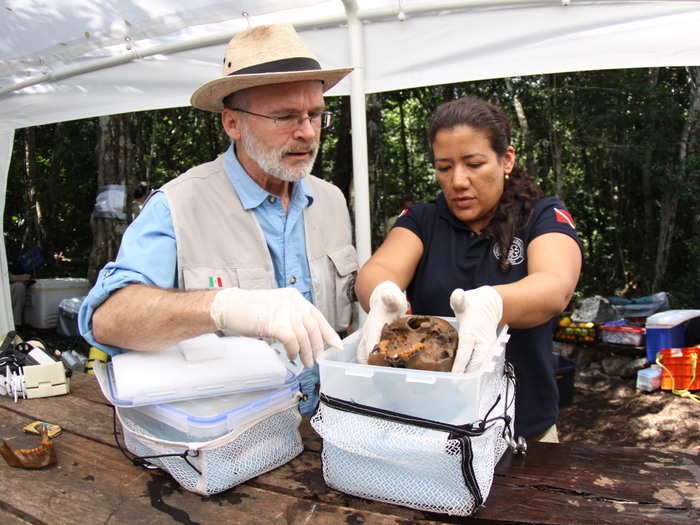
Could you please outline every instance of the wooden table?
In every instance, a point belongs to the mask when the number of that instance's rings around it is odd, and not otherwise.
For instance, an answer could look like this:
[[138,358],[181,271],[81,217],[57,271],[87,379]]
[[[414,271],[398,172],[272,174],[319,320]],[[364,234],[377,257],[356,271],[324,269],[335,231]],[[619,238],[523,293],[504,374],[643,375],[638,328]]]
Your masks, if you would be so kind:
[[700,522],[700,461],[697,450],[677,453],[628,448],[603,448],[578,445],[533,444],[524,459],[506,454],[496,470],[495,482],[485,505],[470,519],[427,513],[353,497],[328,488],[323,481],[320,459],[321,441],[306,424],[303,428],[305,451],[286,465],[223,493],[207,498],[184,490],[166,474],[159,471],[147,471],[128,462],[115,445],[112,430],[112,410],[99,391],[93,376],[78,374],[73,378],[71,395],[15,402],[0,396],[0,437],[10,438],[13,448],[36,446],[38,438],[21,433],[21,426],[38,419],[62,425],[64,433],[55,439],[59,465],[36,471],[11,468],[0,459],[0,523],[4,525],[34,524],[184,524],[255,523],[328,524],[463,523],[533,523],[696,524]]

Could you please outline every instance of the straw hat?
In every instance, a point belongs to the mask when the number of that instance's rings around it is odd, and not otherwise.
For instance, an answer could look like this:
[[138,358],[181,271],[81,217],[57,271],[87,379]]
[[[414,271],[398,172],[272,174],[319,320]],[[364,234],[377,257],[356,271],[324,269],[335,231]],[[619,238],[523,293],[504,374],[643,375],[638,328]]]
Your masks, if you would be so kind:
[[193,94],[191,98],[192,106],[212,112],[220,112],[224,109],[223,99],[231,93],[251,87],[297,81],[310,80],[319,80],[323,82],[323,90],[326,91],[336,84],[352,70],[351,68],[322,69],[316,57],[299,36],[291,24],[258,26],[244,31],[233,37],[227,47],[223,61],[223,76],[202,85]]

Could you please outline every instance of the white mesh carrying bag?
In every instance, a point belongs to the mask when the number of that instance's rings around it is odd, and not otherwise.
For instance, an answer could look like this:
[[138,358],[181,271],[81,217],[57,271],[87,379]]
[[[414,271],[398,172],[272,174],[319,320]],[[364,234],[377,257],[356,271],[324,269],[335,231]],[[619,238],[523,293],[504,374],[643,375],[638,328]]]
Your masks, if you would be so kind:
[[334,398],[321,394],[321,403],[310,424],[323,439],[322,463],[325,481],[329,486],[349,494],[426,511],[465,516],[470,514],[483,504],[490,490],[495,466],[508,446],[524,451],[524,440],[513,440],[515,381],[512,367],[507,363],[501,380],[493,383],[491,392],[484,393],[490,404],[479,421],[464,425],[452,425],[387,411]]
[[302,452],[303,448],[298,429],[301,419],[296,398],[292,403],[211,441],[203,442],[178,441],[169,439],[181,437],[170,427],[163,425],[162,431],[154,426],[152,421],[145,425],[139,420],[139,414],[116,407],[116,416],[121,423],[126,447],[136,458],[129,458],[136,464],[161,468],[169,473],[184,489],[204,495],[210,495],[224,491],[252,478],[285,464]]

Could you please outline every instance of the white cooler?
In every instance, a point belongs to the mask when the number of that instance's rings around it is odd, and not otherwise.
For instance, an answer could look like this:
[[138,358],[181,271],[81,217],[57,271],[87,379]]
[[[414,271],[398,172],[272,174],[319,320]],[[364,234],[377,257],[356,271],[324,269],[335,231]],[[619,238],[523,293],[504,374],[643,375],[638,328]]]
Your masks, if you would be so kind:
[[53,279],[38,279],[28,287],[24,313],[24,322],[36,328],[44,329],[56,327],[57,323],[59,306],[62,300],[86,295],[90,289],[89,280],[82,278],[55,278]]

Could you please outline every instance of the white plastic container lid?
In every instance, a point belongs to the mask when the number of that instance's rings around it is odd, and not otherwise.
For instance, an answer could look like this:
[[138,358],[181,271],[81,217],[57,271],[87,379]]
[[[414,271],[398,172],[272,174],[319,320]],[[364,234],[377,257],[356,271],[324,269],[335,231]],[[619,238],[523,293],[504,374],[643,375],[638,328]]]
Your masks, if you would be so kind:
[[292,406],[297,400],[298,384],[293,376],[281,387],[257,391],[252,391],[213,397],[171,403],[129,408],[121,407],[120,415],[129,417],[155,435],[167,440],[184,441],[210,441],[244,426],[250,422],[267,416],[288,406]]
[[180,343],[165,350],[149,352],[129,352],[117,355],[106,366],[95,362],[94,369],[103,393],[114,405],[124,407],[168,403],[185,400],[280,387],[294,377],[285,354],[277,350],[261,340],[241,337],[219,337],[214,334],[207,334]]
[[76,289],[89,290],[90,286],[89,281],[84,278],[78,278],[66,277],[64,278],[56,278],[36,279],[31,286],[30,291],[58,290],[71,289]]
[[[463,374],[368,365],[356,363],[356,349],[362,334],[361,328],[343,340],[343,349],[328,349],[318,359],[321,380],[320,391],[329,396],[377,408],[452,424],[464,424],[473,422],[483,415],[494,403],[488,394],[498,391],[492,386],[501,380],[505,357],[505,345],[509,338],[508,327],[504,326],[500,330],[492,352],[493,359],[477,371]],[[456,319],[444,317],[449,322],[456,327]]]
[[645,324],[647,329],[672,328],[684,322],[696,317],[700,317],[700,310],[668,310],[654,314],[648,317]]

